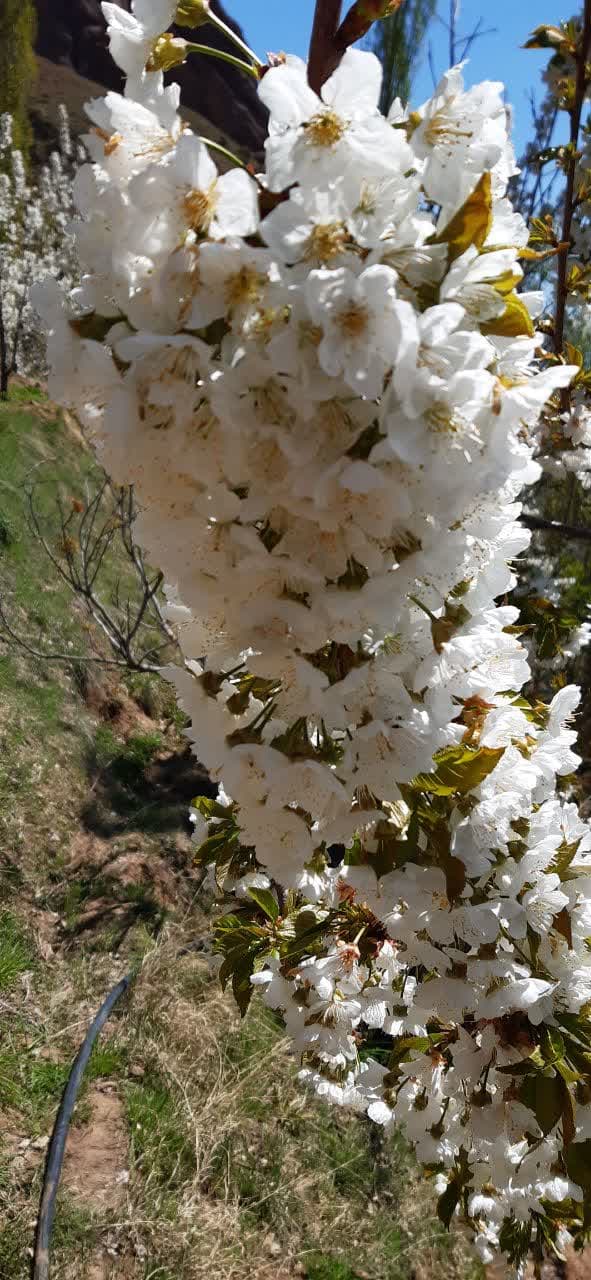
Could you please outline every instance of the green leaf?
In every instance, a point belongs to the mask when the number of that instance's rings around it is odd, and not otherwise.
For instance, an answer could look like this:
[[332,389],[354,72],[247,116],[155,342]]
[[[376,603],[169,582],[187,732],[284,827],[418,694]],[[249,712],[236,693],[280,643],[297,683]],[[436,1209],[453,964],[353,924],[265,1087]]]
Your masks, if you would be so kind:
[[563,1112],[565,1097],[565,1084],[560,1076],[547,1077],[542,1074],[538,1074],[535,1084],[535,1116],[545,1137],[551,1131],[561,1118]]
[[364,856],[359,859],[360,863],[371,866],[378,878],[385,876],[393,870],[402,866],[407,862],[415,860],[418,847],[419,825],[417,813],[413,812],[406,833],[406,839],[401,839],[394,835],[386,823],[379,823],[376,829],[377,846],[376,850],[364,851]]
[[197,796],[192,800],[192,805],[206,820],[219,819],[228,820],[230,816],[228,808],[221,805],[215,800],[205,796]]
[[465,793],[474,789],[489,775],[499,762],[504,752],[504,748],[491,748],[483,747],[475,749],[465,746],[453,746],[437,753],[434,758],[436,768],[433,773],[417,775],[410,784],[413,790],[422,791],[439,796],[448,796],[458,792]]
[[395,1038],[390,1055],[390,1067],[402,1061],[413,1051],[424,1053],[429,1051],[432,1047],[432,1043],[429,1036],[404,1036]]
[[244,1017],[249,1007],[253,994],[253,987],[250,981],[251,974],[254,972],[254,964],[246,966],[242,969],[237,969],[232,976],[232,990],[242,1018]]
[[223,990],[231,978],[234,996],[242,1016],[246,1013],[252,997],[252,986],[250,979],[260,961],[270,952],[270,941],[266,928],[264,930],[257,920],[247,914],[249,907],[228,914],[216,920],[214,928],[214,950],[224,956],[219,973],[220,980]]
[[264,888],[254,887],[249,887],[247,891],[249,896],[261,909],[269,920],[275,921],[279,915],[279,906],[274,896],[270,890]]
[[518,274],[508,270],[493,278],[490,281],[497,293],[504,297],[511,295],[515,288],[520,282],[522,278],[522,273]]
[[331,917],[328,916],[319,921],[314,911],[310,908],[304,908],[297,911],[283,920],[279,928],[281,958],[292,963],[308,952],[314,951],[318,944],[330,931]]
[[571,843],[564,841],[560,845],[549,869],[550,871],[559,875],[562,880],[578,851],[581,841],[581,836],[580,838]]
[[565,1162],[569,1177],[585,1191],[591,1195],[591,1138],[583,1142],[571,1143],[565,1153]]
[[479,249],[483,246],[491,227],[492,217],[491,173],[484,173],[474,190],[450,221],[434,239],[435,244],[447,243],[449,250],[449,263],[453,262],[473,244]]
[[[226,830],[221,830],[207,837],[195,852],[194,859],[197,865],[205,866],[218,861],[229,861],[232,851],[239,847],[239,838],[238,833],[235,829],[230,833]],[[224,852],[226,857],[222,858]]]
[[564,1057],[566,1049],[563,1036],[557,1028],[545,1026],[543,1031],[541,1043],[541,1052],[546,1062],[553,1063]]
[[537,966],[541,942],[541,935],[537,933],[529,923],[527,925],[527,939],[529,946],[532,966],[535,968]]
[[537,1075],[527,1075],[521,1082],[518,1092],[519,1099],[529,1110],[535,1114],[536,1104],[536,1091]]
[[573,1069],[568,1063],[563,1060],[555,1062],[555,1068],[567,1085],[568,1084],[579,1082],[583,1078],[579,1072]]
[[216,939],[225,942],[225,935],[235,932],[238,929],[242,929],[244,922],[243,917],[236,912],[231,912],[221,916],[215,921],[214,930],[214,935]]
[[530,1057],[511,1064],[496,1067],[497,1073],[520,1077],[532,1076],[539,1074],[539,1066],[534,1063]]
[[531,317],[524,303],[516,293],[510,293],[505,300],[506,304],[504,312],[499,316],[480,325],[481,331],[484,335],[491,336],[515,337],[524,336],[533,337],[535,332]]
[[452,1178],[443,1194],[440,1196],[437,1205],[437,1216],[447,1229],[449,1230],[452,1218],[461,1196],[462,1188],[461,1182],[455,1178]]

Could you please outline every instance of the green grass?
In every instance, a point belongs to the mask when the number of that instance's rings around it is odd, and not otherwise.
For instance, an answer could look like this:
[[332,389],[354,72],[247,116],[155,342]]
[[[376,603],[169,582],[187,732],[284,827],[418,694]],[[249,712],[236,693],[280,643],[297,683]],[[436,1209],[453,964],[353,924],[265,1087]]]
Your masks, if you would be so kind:
[[86,1270],[84,1264],[96,1246],[101,1234],[100,1223],[89,1209],[76,1203],[66,1194],[62,1192],[58,1197],[56,1213],[52,1234],[52,1250],[53,1268],[56,1278],[63,1274],[63,1263],[76,1259],[77,1275],[84,1276]]
[[9,991],[17,980],[20,974],[31,969],[34,963],[34,953],[26,933],[17,918],[10,911],[2,911],[0,915],[0,993]]
[[128,1064],[128,1052],[125,1046],[109,1043],[103,1044],[99,1041],[95,1046],[86,1071],[86,1079],[93,1080],[104,1078],[109,1079],[115,1079],[124,1077],[126,1073]]
[[27,1260],[23,1255],[23,1225],[16,1222],[7,1222],[5,1226],[0,1226],[0,1277],[4,1280],[19,1280],[23,1277],[30,1275],[30,1267]]
[[[60,579],[28,525],[24,487],[36,480],[36,507],[50,549],[60,558],[60,525],[56,502],[58,495],[65,510],[97,489],[103,475],[91,456],[58,416],[53,421],[26,407],[27,389],[16,387],[9,403],[0,406],[0,593],[14,630],[38,651],[72,655],[72,661],[51,662],[26,654],[9,640],[0,639],[0,723],[3,729],[0,756],[0,883],[9,895],[15,888],[17,872],[33,874],[42,860],[62,878],[61,852],[80,820],[84,796],[88,796],[88,765],[107,767],[122,807],[121,829],[142,821],[140,806],[146,807],[146,828],[157,834],[172,823],[178,826],[178,807],[166,815],[150,810],[151,795],[137,799],[146,769],[163,742],[158,732],[136,734],[123,744],[107,726],[101,726],[93,748],[90,716],[85,705],[89,674],[97,669],[75,659],[89,653],[89,625],[83,607],[76,606],[70,588]],[[136,581],[120,546],[113,544],[96,581],[102,599],[110,602],[118,585],[123,601],[136,590]],[[144,688],[146,701],[161,702],[163,712],[175,723],[168,686],[159,694],[154,676]]]
[[[57,536],[54,509],[57,490],[66,504],[96,471],[90,458],[60,421],[45,422],[32,411],[13,403],[0,407],[0,507],[3,535],[0,539],[0,582],[3,604],[14,628],[35,648],[61,652],[87,650],[88,641],[80,615],[73,610],[71,592],[58,578],[27,526],[23,491],[27,478],[38,477],[38,503],[53,549]],[[62,786],[67,784],[70,797],[84,777],[81,744],[82,723],[72,716],[69,730],[65,722],[73,700],[67,665],[48,663],[25,654],[8,641],[0,640],[0,718],[3,742],[0,757],[0,865],[3,854],[9,866],[30,858],[44,850],[46,836],[65,830],[65,805],[58,804]],[[24,388],[15,388],[14,400],[24,399]],[[48,789],[47,803],[40,795]]]
[[8,547],[15,542],[18,536],[17,527],[12,518],[5,513],[0,506],[0,553],[3,548]]
[[7,400],[7,404],[24,404],[32,402],[39,403],[47,402],[48,398],[47,393],[40,387],[32,385],[22,385],[13,383],[9,389]]
[[195,1168],[195,1154],[183,1120],[182,1101],[172,1093],[166,1080],[155,1066],[149,1066],[140,1082],[129,1082],[125,1091],[126,1112],[132,1141],[132,1157],[136,1165],[147,1174],[158,1188],[171,1193],[193,1175]]
[[0,1051],[0,1102],[19,1111],[25,1117],[33,1134],[40,1135],[50,1121],[57,1106],[69,1074],[69,1064],[52,1062],[34,1058],[20,1047],[12,1046]]
[[[27,1050],[22,1044],[22,1034],[11,1037],[11,1043],[0,1048],[0,1105],[18,1110],[24,1118],[32,1133],[37,1135],[51,1128],[79,1046],[73,1046],[69,1055],[65,1052],[62,1061],[52,1061],[36,1055],[34,1050]],[[76,1106],[76,1118],[83,1105],[90,1085],[97,1079],[121,1079],[125,1077],[128,1059],[126,1048],[118,1045],[98,1043],[87,1066]]]
[[123,674],[123,682],[128,691],[145,713],[154,720],[164,720],[169,722],[179,730],[187,727],[190,723],[190,719],[182,710],[177,703],[176,696],[173,686],[152,673],[130,672]]
[[94,756],[97,767],[101,769],[109,769],[116,780],[130,787],[136,787],[142,783],[145,771],[162,748],[163,742],[162,735],[158,732],[130,735],[124,743],[118,739],[108,725],[99,725],[96,732],[94,744]]
[[349,1267],[336,1260],[325,1255],[319,1255],[316,1259],[308,1263],[306,1270],[306,1274],[307,1280],[358,1280],[358,1273],[354,1273]]

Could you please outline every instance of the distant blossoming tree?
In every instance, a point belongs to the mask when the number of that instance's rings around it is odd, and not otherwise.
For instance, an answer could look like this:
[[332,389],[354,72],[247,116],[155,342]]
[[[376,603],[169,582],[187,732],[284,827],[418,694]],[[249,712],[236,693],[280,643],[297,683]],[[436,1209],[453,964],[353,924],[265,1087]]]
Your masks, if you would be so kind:
[[68,233],[68,225],[74,213],[72,190],[74,162],[66,112],[61,111],[60,150],[53,153],[48,164],[37,177],[28,177],[22,154],[14,142],[12,117],[7,114],[0,116],[0,397],[6,397],[10,375],[17,372],[36,374],[43,370],[45,341],[29,299],[30,286],[49,274],[72,289],[77,273],[73,242]]

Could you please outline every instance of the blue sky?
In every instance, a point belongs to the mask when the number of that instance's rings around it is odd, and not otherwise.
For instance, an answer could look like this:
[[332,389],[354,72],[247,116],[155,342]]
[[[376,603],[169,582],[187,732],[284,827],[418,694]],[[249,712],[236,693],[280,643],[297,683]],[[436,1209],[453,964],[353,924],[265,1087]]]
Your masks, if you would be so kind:
[[[462,0],[459,29],[462,34],[468,34],[482,15],[484,27],[496,27],[496,33],[482,38],[473,47],[466,76],[469,84],[484,79],[502,80],[507,84],[508,97],[514,108],[515,140],[518,152],[527,136],[529,123],[528,91],[539,82],[539,74],[547,55],[521,48],[533,27],[541,23],[566,20],[578,9],[575,0],[497,0]],[[261,56],[268,50],[291,52],[306,56],[315,0],[226,0],[229,11],[243,26],[251,45]],[[438,71],[445,70],[448,40],[447,34],[439,22],[433,22],[430,36],[435,66]],[[416,77],[413,100],[417,105],[432,92],[432,79],[426,58]],[[443,15],[448,11],[448,0],[440,0],[439,9]]]

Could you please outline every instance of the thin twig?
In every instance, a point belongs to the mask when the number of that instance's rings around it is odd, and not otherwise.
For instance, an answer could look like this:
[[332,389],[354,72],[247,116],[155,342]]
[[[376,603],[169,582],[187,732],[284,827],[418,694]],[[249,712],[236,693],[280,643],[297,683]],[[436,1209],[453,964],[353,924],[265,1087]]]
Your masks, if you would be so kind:
[[490,28],[482,29],[482,18],[480,18],[472,32],[467,36],[462,38],[462,51],[459,57],[459,61],[466,59],[471,50],[472,46],[477,39],[485,37],[489,35],[496,34],[497,28]]
[[[47,531],[47,518],[36,500],[39,463],[30,472],[24,487],[27,520],[31,533],[39,543],[58,576],[83,603],[88,614],[103,633],[116,657],[108,661],[99,654],[87,657],[45,649],[29,637],[23,637],[9,619],[5,604],[0,609],[0,637],[6,643],[10,641],[32,657],[47,661],[90,661],[140,672],[155,672],[169,646],[178,647],[176,636],[164,617],[158,597],[163,581],[162,572],[150,573],[132,534],[137,514],[132,489],[113,486],[109,480],[104,480],[93,495],[87,488],[84,506],[75,502],[67,504],[58,493],[55,505],[59,518],[56,538]],[[140,590],[122,598],[119,580],[115,583],[110,601],[106,602],[96,588],[106,562],[106,558],[117,538],[119,540],[133,570],[133,577]],[[154,631],[162,642],[154,642]]]

